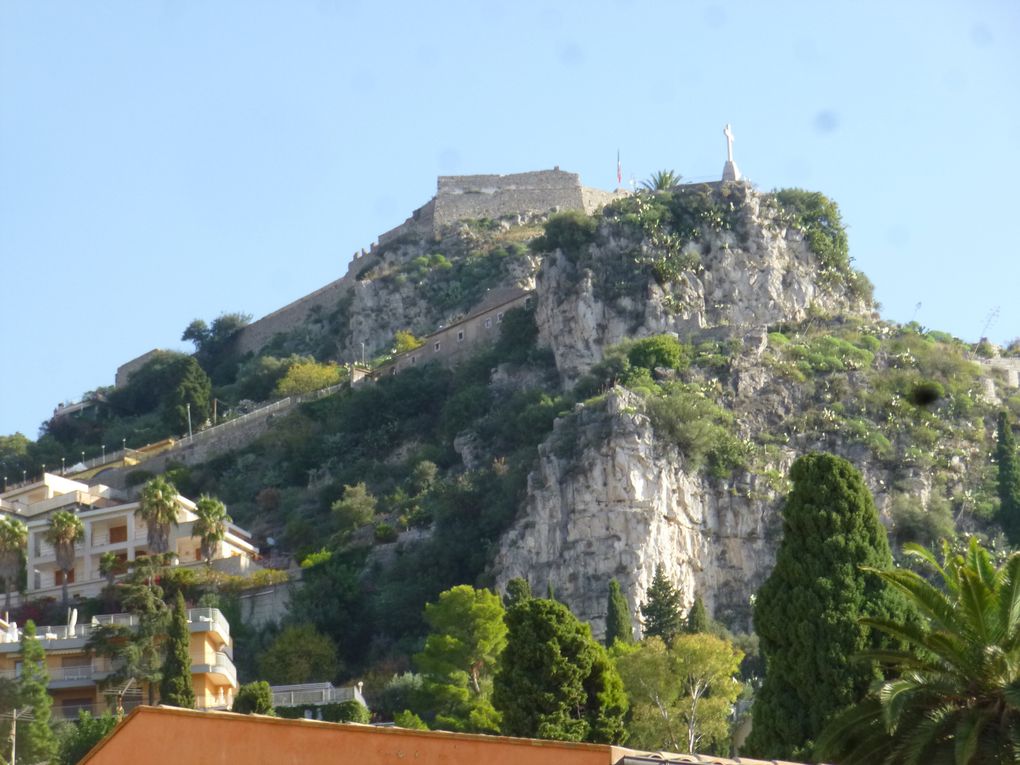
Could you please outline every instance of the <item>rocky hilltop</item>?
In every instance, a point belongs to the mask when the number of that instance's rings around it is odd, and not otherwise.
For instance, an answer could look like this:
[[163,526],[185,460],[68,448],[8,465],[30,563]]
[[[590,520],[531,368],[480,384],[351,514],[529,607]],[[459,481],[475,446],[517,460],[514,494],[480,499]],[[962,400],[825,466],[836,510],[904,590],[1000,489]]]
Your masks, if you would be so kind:
[[[820,194],[796,190],[763,193],[743,181],[683,186],[609,199],[575,208],[507,210],[486,198],[494,217],[437,221],[435,209],[418,211],[399,232],[355,260],[345,278],[279,323],[263,323],[257,353],[241,370],[279,369],[296,353],[327,362],[365,360],[386,372],[377,379],[295,407],[249,443],[204,463],[171,467],[184,494],[216,493],[228,503],[235,520],[300,558],[316,553],[292,604],[295,620],[311,622],[343,646],[349,665],[363,667],[408,653],[422,632],[421,607],[445,588],[465,582],[501,587],[512,577],[525,577],[537,593],[549,589],[602,634],[609,579],[619,581],[636,617],[657,565],[681,588],[688,603],[700,594],[713,616],[738,631],[750,630],[750,598],[773,565],[789,466],[798,455],[820,448],[847,457],[864,473],[895,543],[930,540],[959,528],[996,536],[994,475],[987,459],[997,407],[1020,408],[1014,379],[977,365],[972,348],[943,333],[882,322],[874,312],[869,282],[853,269],[837,207]],[[447,333],[494,294],[509,287],[532,291],[528,306],[492,317],[497,330],[447,364],[389,365],[396,332],[424,337],[444,326]]]

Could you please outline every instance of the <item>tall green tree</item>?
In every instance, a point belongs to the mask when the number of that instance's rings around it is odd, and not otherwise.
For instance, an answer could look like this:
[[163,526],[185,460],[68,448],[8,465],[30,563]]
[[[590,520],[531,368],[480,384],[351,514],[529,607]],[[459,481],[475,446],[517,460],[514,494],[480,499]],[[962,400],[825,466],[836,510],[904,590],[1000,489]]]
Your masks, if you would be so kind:
[[507,735],[578,741],[622,743],[625,737],[623,719],[627,709],[627,701],[620,678],[605,649],[592,638],[590,627],[578,621],[563,604],[548,600],[531,598],[519,601],[507,610],[507,644],[494,682],[493,705],[503,716],[502,730]]
[[211,565],[212,559],[215,554],[217,544],[225,538],[228,526],[232,521],[223,502],[216,498],[206,495],[202,495],[197,502],[195,513],[197,518],[193,525],[193,534],[199,537],[201,554],[207,565]]
[[519,603],[532,597],[532,592],[529,583],[525,579],[518,577],[508,580],[503,600],[505,608],[509,608]]
[[633,630],[630,610],[625,597],[617,580],[613,579],[609,583],[609,592],[608,596],[605,639],[605,645],[611,649],[616,640],[625,643],[630,643],[633,639]]
[[909,569],[875,570],[875,575],[904,594],[922,617],[920,625],[889,619],[868,619],[870,626],[906,643],[904,649],[873,652],[870,657],[889,666],[893,679],[876,683],[867,697],[832,722],[819,741],[818,754],[844,765],[900,764],[905,765],[994,765],[1018,762],[1020,752],[1020,552],[1013,552],[998,568],[987,551],[972,537],[967,548],[957,553],[943,542],[941,564],[929,550],[910,543],[905,552],[927,569],[927,577]]
[[69,604],[68,581],[70,571],[74,568],[76,544],[84,538],[84,527],[79,517],[73,512],[63,510],[54,513],[44,534],[45,540],[54,547],[56,562],[62,573],[62,601],[65,607]]
[[998,469],[998,493],[1000,501],[999,519],[1010,543],[1014,547],[1020,546],[1020,457],[1009,416],[1004,410],[998,415],[996,457]]
[[506,644],[505,612],[499,597],[487,590],[461,585],[442,592],[437,602],[426,604],[425,619],[431,629],[422,652],[415,656],[415,664],[425,677],[424,691],[436,713],[436,726],[445,729],[485,732],[499,732],[499,717],[491,703],[492,681],[498,659]]
[[155,704],[155,692],[163,676],[165,638],[169,629],[170,612],[163,599],[163,590],[157,583],[167,566],[170,555],[152,555],[133,561],[131,570],[120,586],[121,601],[126,611],[134,617],[135,625],[105,624],[93,628],[87,647],[97,655],[114,659],[116,669],[103,681],[107,687],[118,687],[133,679],[147,693],[149,705]]
[[60,734],[58,755],[55,762],[61,765],[76,765],[97,744],[111,732],[117,723],[117,719],[111,714],[107,712],[98,717],[94,717],[88,710],[80,710],[77,722],[73,725],[66,726]]
[[754,623],[766,665],[765,679],[754,701],[752,733],[746,743],[746,752],[769,758],[794,759],[812,758],[813,743],[829,719],[864,697],[871,682],[880,677],[876,663],[855,661],[855,657],[870,648],[885,647],[888,641],[871,627],[867,618],[905,618],[906,603],[883,579],[861,568],[892,569],[891,551],[871,497],[860,475],[847,460],[819,452],[799,458],[791,468],[792,489],[784,504],[783,535],[774,569],[757,594],[754,606]]
[[187,610],[182,592],[178,591],[176,601],[171,615],[165,650],[166,657],[163,665],[160,686],[161,703],[179,707],[194,708],[195,698],[191,675],[191,660],[189,647],[190,633],[187,621]]
[[656,637],[646,639],[633,649],[625,651],[615,660],[630,700],[629,745],[640,748],[681,752],[728,752],[730,735],[729,721],[733,706],[742,688],[736,677],[743,653],[730,643],[711,634],[680,635],[669,647]]
[[643,622],[643,637],[658,637],[668,644],[683,630],[683,612],[682,593],[668,580],[661,565],[657,565],[652,582],[647,592],[648,600],[640,605]]
[[188,357],[182,364],[179,380],[176,385],[162,400],[162,418],[166,425],[177,433],[187,433],[189,426],[189,414],[192,431],[211,416],[212,386],[210,378],[195,359]]
[[300,624],[286,627],[277,637],[258,660],[260,675],[272,684],[281,685],[311,682],[332,681],[340,670],[336,647],[329,637],[319,632],[310,624]]
[[168,480],[160,475],[149,480],[143,487],[139,505],[134,513],[145,522],[147,530],[147,540],[150,554],[163,554],[169,552],[169,539],[171,527],[178,526],[177,514],[179,503],[176,487]]
[[5,588],[5,610],[10,610],[10,596],[12,587],[16,587],[22,567],[22,562],[24,551],[27,545],[28,530],[26,525],[21,521],[4,515],[0,520],[0,575],[3,579]]
[[19,710],[31,712],[31,720],[18,726],[16,753],[17,763],[31,763],[48,762],[55,756],[57,749],[57,740],[51,724],[52,699],[47,691],[49,680],[45,652],[36,635],[36,628],[33,620],[28,620],[23,631],[22,642],[22,671],[19,680]]
[[685,632],[689,634],[708,633],[712,624],[700,595],[695,597],[694,602],[686,617]]

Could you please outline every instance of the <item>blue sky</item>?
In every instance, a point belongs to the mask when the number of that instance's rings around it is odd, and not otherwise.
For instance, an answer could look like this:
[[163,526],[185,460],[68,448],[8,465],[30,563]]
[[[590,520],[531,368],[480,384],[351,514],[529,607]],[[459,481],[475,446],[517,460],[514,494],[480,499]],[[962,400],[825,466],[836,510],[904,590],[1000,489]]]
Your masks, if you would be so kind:
[[733,124],[736,160],[746,176],[763,189],[796,186],[822,191],[840,203],[857,265],[872,278],[885,318],[922,323],[975,341],[997,307],[988,335],[1000,344],[1020,335],[1016,182],[1020,171],[1020,3],[1002,2],[476,2],[185,1],[59,2],[0,0],[0,265],[3,281],[0,434],[22,431],[33,438],[56,404],[113,381],[116,366],[154,347],[189,348],[178,337],[192,319],[238,310],[261,316],[340,276],[353,251],[365,247],[433,195],[438,174],[517,172],[553,166],[580,173],[585,185],[613,188],[617,148],[628,180],[670,167],[691,179],[716,177],[725,159],[724,123]]

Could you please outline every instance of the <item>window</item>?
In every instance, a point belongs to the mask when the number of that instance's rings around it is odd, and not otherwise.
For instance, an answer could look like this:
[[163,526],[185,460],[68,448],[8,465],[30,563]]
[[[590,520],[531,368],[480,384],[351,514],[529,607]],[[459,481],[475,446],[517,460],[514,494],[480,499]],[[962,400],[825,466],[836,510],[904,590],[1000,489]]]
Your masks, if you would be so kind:
[[109,528],[109,544],[124,542],[127,542],[127,525]]
[[434,351],[436,352],[440,351],[441,346],[441,342],[435,342],[434,345]]
[[457,338],[458,342],[463,342],[464,338],[464,331],[463,330],[459,331],[458,330]]
[[484,325],[486,329],[490,329],[492,326],[492,319],[490,318],[486,318],[488,319],[485,319]]
[[[54,575],[55,581],[53,582],[58,586],[65,584],[65,576],[63,570],[57,569]],[[73,568],[67,572],[66,579],[66,584],[72,584],[75,580],[75,572]]]

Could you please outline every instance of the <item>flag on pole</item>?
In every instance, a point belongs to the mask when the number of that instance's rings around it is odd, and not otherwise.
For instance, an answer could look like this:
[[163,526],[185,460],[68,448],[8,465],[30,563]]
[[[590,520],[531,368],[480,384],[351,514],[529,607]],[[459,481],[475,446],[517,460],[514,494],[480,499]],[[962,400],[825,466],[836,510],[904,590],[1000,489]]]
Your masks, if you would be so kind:
[[620,159],[620,153],[618,149],[617,164],[617,177],[618,185],[622,183],[622,167]]

